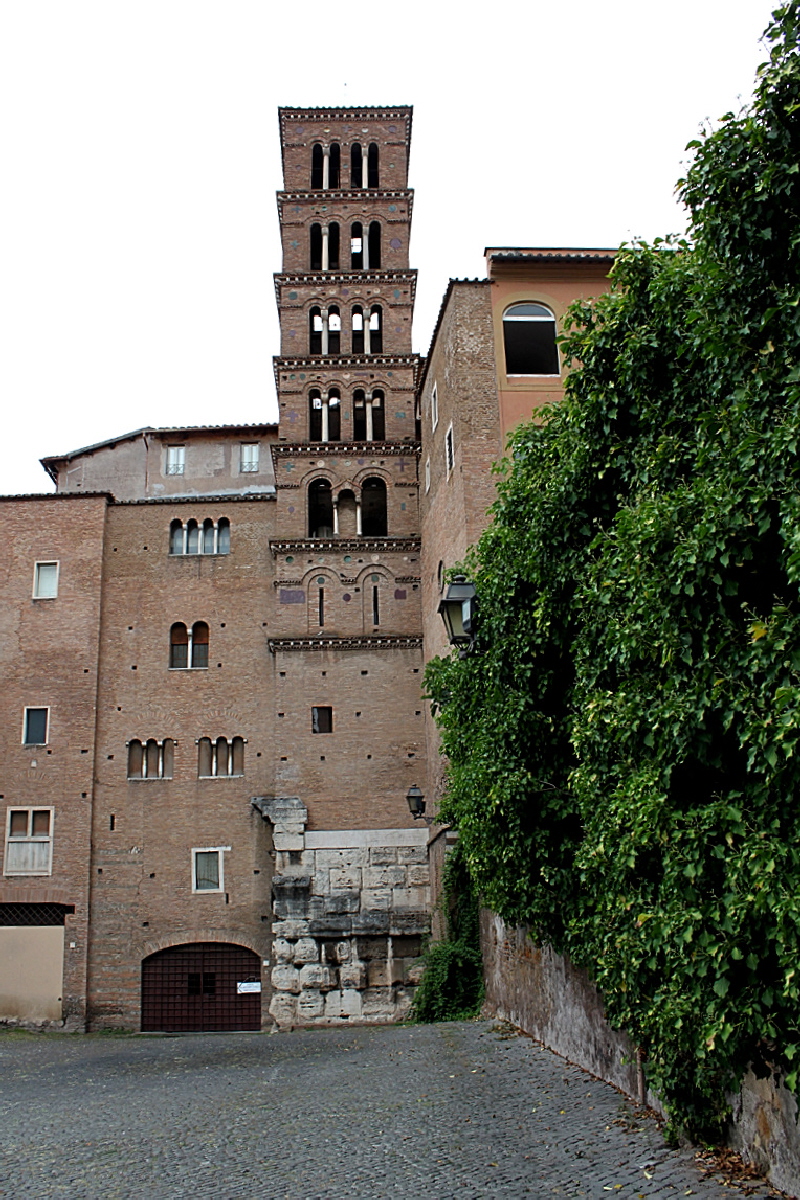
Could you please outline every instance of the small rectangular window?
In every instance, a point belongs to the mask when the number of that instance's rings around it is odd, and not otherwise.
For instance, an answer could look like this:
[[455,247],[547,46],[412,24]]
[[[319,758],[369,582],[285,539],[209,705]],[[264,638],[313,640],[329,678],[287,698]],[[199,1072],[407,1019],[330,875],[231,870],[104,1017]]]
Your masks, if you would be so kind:
[[431,395],[431,403],[430,407],[431,417],[431,423],[432,431],[435,431],[437,427],[439,418],[438,411],[438,397],[437,384],[434,383]]
[[50,875],[52,871],[52,844],[53,808],[9,808],[8,813],[4,861],[4,875],[9,876]]
[[35,563],[33,598],[40,599],[57,597],[59,565],[58,561],[51,562],[39,562]]
[[224,852],[231,847],[213,847],[192,849],[192,892],[224,892]]
[[185,467],[185,445],[167,446],[166,475],[183,475]]
[[312,707],[312,732],[316,734],[332,733],[332,707]]
[[425,492],[428,493],[431,485],[431,466],[430,457],[428,457],[425,464]]
[[48,739],[49,708],[26,708],[24,714],[23,745],[45,745]]
[[259,443],[244,443],[241,445],[240,466],[240,472],[245,473],[254,473],[259,471]]
[[454,454],[453,429],[451,424],[447,432],[445,446],[447,474],[449,476],[453,469],[454,465]]

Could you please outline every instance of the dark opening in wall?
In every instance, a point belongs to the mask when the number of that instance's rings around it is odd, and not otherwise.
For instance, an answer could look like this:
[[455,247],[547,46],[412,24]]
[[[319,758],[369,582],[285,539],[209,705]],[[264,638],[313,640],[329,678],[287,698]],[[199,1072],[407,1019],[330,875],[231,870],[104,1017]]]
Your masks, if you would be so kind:
[[387,536],[387,495],[385,482],[379,478],[369,478],[364,483],[362,489],[362,532],[364,536],[369,537]]
[[309,354],[322,354],[322,339],[323,325],[320,308],[318,306],[311,309],[309,313]]
[[325,706],[317,706],[312,708],[312,732],[316,734],[332,733],[332,708]]
[[368,188],[379,188],[379,151],[376,143],[371,143],[368,149],[368,160],[367,183]]
[[320,223],[313,223],[310,228],[310,270],[315,271],[322,269],[322,229]]
[[369,324],[369,337],[370,353],[382,353],[383,349],[383,332],[382,307],[376,304],[371,306]]
[[338,355],[341,351],[341,318],[338,306],[331,306],[328,315],[328,353],[332,355]]
[[381,267],[381,227],[379,222],[373,221],[369,225],[368,246],[369,268],[373,269]]
[[340,263],[340,227],[338,222],[333,222],[329,225],[328,240],[328,267],[332,270],[338,270]]
[[333,189],[340,187],[340,165],[341,159],[339,143],[333,143],[330,148],[329,157],[329,179],[328,186]]
[[323,149],[321,144],[317,143],[312,147],[312,158],[310,186],[312,190],[318,190],[323,188]]
[[556,325],[553,313],[543,305],[531,302],[512,305],[503,315],[503,332],[507,375],[556,375],[560,374],[556,337]]
[[351,146],[351,187],[359,189],[363,188],[363,152],[360,144],[356,143]]
[[310,484],[308,490],[308,521],[309,537],[315,538],[333,536],[333,510],[331,484],[327,479],[317,479]]
[[353,222],[351,226],[351,269],[362,269],[364,265],[363,227],[361,222]]
[[361,306],[355,306],[352,311],[351,322],[351,352],[354,354],[364,354],[364,321],[363,310]]

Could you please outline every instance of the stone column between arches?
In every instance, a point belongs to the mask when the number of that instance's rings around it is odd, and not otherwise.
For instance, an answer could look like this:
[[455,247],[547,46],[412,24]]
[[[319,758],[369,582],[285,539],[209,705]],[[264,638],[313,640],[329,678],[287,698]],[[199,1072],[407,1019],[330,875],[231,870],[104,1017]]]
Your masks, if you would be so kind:
[[280,1028],[315,1024],[382,1023],[403,1019],[408,1013],[421,972],[419,958],[422,940],[428,931],[430,902],[427,828],[414,829],[306,831],[307,809],[298,797],[258,797],[252,803],[273,826],[275,865],[273,881],[273,951],[271,1015]]

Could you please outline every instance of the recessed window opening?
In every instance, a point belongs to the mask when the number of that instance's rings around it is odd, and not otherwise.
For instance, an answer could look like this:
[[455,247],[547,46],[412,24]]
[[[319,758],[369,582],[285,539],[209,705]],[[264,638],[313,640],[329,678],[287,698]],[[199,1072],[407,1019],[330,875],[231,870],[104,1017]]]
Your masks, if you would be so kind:
[[231,738],[221,737],[214,739],[205,737],[198,740],[198,776],[202,778],[225,777],[244,776],[244,739],[240,737]]
[[425,492],[428,493],[431,485],[431,462],[430,457],[428,457],[425,464]]
[[374,389],[372,393],[372,403],[371,407],[372,417],[372,432],[370,437],[368,432],[368,440],[383,441],[385,438],[385,413],[384,394],[382,390],[378,389]]
[[332,733],[332,708],[325,706],[316,706],[311,709],[312,717],[312,733],[317,734],[327,734]]
[[215,522],[212,518],[206,518],[201,528],[195,519],[189,519],[185,525],[178,519],[173,520],[170,525],[169,555],[222,554],[228,554],[230,550],[230,524],[228,519],[224,517]]
[[367,244],[368,261],[365,265],[372,269],[381,267],[381,227],[379,221],[374,221],[370,223]]
[[323,321],[320,307],[316,306],[311,309],[309,313],[309,354],[321,354],[323,341]]
[[33,598],[37,599],[56,598],[58,590],[59,561],[50,562],[35,562]]
[[170,668],[176,669],[187,668],[197,668],[204,669],[208,667],[209,627],[205,622],[196,622],[189,630],[185,624],[179,622],[172,625],[170,633]]
[[432,431],[436,430],[438,423],[438,390],[437,385],[435,382],[431,394],[430,403],[431,423]]
[[339,308],[333,305],[328,312],[328,344],[327,353],[334,355],[338,355],[341,351],[341,320]]
[[379,389],[374,389],[369,392],[358,388],[353,394],[353,432],[354,440],[363,441],[384,440],[385,434],[385,417],[384,392]]
[[340,145],[334,142],[330,147],[328,156],[329,162],[328,180],[325,186],[334,189],[339,188],[340,184],[340,166],[341,160]]
[[312,190],[321,190],[323,186],[323,148],[321,144],[317,143],[312,147],[312,161],[310,186]]
[[8,808],[4,862],[4,872],[5,876],[26,875],[50,875],[52,868],[52,835],[54,811],[52,807],[44,808],[27,807],[23,808]]
[[453,469],[454,465],[454,453],[453,428],[451,424],[447,431],[445,442],[445,450],[447,474],[449,476]]
[[360,305],[353,308],[351,318],[351,352],[354,354],[364,354],[364,323],[363,310]]
[[362,534],[367,537],[380,537],[387,536],[387,495],[385,482],[379,478],[368,478],[364,483],[362,489]]
[[317,271],[322,269],[322,226],[318,223],[313,223],[310,228],[310,260],[309,264],[312,271]]
[[351,166],[350,171],[350,176],[351,188],[360,189],[363,187],[363,154],[362,147],[359,143],[355,143],[351,146],[350,157]]
[[513,305],[503,314],[503,332],[507,375],[560,375],[556,336],[556,323],[553,313],[543,305],[529,302]]
[[308,490],[308,521],[309,537],[314,538],[329,537],[333,536],[333,508],[331,484],[327,479],[316,479],[310,484]]
[[358,441],[362,441],[366,440],[366,410],[365,391],[357,388],[353,395],[353,432],[354,440]]
[[376,143],[370,143],[368,150],[368,159],[367,182],[368,188],[379,188],[379,150]]
[[383,349],[383,332],[382,307],[376,304],[371,306],[369,324],[369,353],[381,353]]
[[30,745],[46,745],[48,740],[49,708],[31,708],[24,709],[23,744]]
[[320,627],[324,626],[325,620],[325,592],[324,587],[319,587],[318,592],[318,623]]
[[187,548],[186,553],[191,554],[196,554],[200,553],[200,532],[197,520],[191,519],[187,523]]
[[351,256],[351,269],[361,269],[365,266],[364,259],[364,244],[363,227],[361,222],[354,222],[351,226],[351,240],[350,244]]
[[168,738],[161,741],[154,739],[141,740],[135,739],[127,743],[128,755],[127,776],[128,780],[147,779],[172,779],[174,767],[174,741]]
[[[224,853],[231,848],[227,847],[209,847],[192,849],[192,889],[194,893],[203,892],[224,893]],[[216,991],[216,972],[202,972],[202,987],[204,995],[214,995]],[[199,995],[201,986],[201,972],[188,973],[187,986],[187,993],[191,995]]]
[[185,445],[174,445],[167,447],[166,456],[166,475],[183,475],[185,468]]
[[240,473],[256,473],[259,469],[259,443],[242,443],[240,447]]
[[328,226],[327,241],[328,245],[327,262],[325,260],[325,233],[323,229],[323,269],[337,270],[339,268],[340,246],[340,227],[338,222],[333,222]]
[[379,593],[379,585],[373,585],[372,590],[372,622],[374,626],[378,626],[380,622]]

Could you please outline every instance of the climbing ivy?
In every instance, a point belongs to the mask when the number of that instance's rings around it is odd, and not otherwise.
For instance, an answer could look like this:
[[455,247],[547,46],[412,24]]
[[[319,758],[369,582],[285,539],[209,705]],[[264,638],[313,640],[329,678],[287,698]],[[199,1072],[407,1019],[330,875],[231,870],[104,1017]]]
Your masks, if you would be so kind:
[[691,218],[688,238],[622,247],[613,270],[611,291],[596,302],[573,305],[562,350],[574,366],[562,405],[515,433],[501,473],[493,521],[467,563],[480,595],[480,627],[474,654],[432,661],[426,676],[451,766],[441,817],[457,825],[470,872],[489,906],[587,967],[604,992],[609,1018],[643,1045],[649,1080],[668,1105],[674,1122],[696,1135],[717,1133],[726,1116],[725,1089],[736,1085],[749,1062],[778,1064],[795,1089],[800,1036],[800,399],[800,15],[797,0],[777,10],[766,36],[771,55],[760,71],[752,104],[691,143],[693,162],[679,188]]
[[442,899],[447,935],[443,940],[429,945],[425,955],[425,970],[415,995],[412,1018],[421,1022],[468,1019],[477,1015],[483,1001],[484,993],[479,934],[479,902],[459,843],[447,854],[443,874]]

